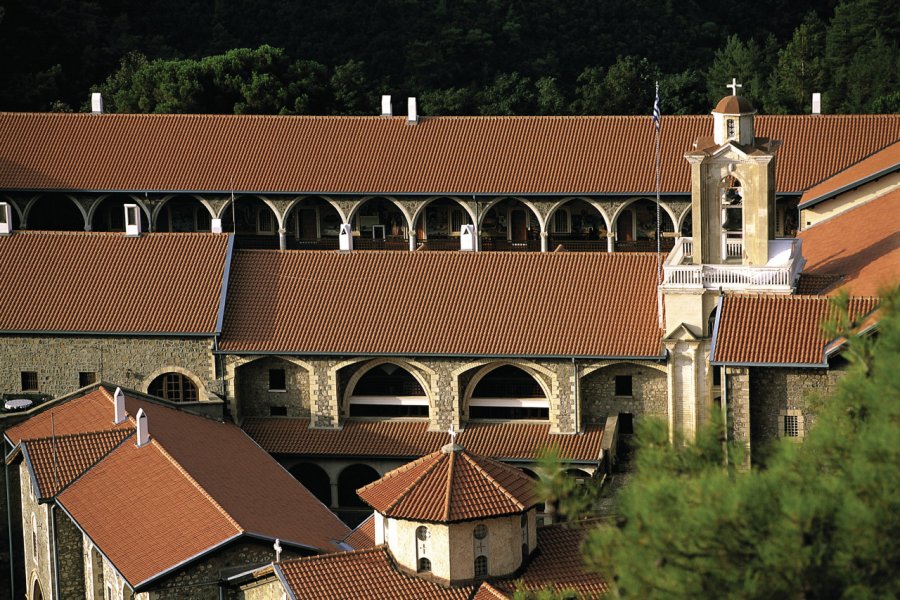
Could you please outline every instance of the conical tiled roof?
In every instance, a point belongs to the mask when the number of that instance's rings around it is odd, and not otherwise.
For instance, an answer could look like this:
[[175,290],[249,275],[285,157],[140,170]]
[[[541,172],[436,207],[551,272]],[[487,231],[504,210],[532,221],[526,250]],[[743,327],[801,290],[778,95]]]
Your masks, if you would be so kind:
[[522,512],[539,502],[534,492],[534,482],[521,471],[492,459],[471,454],[459,445],[451,444],[439,450],[390,472],[380,479],[358,490],[360,497],[385,516],[417,521],[438,522],[451,522],[494,517]]

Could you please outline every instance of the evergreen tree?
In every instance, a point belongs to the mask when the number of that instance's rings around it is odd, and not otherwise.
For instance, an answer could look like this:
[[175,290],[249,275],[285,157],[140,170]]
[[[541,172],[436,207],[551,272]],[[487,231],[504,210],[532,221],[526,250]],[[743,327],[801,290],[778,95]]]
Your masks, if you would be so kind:
[[826,85],[825,54],[825,25],[814,13],[810,13],[805,21],[795,31],[790,42],[778,53],[777,64],[770,83],[772,100],[768,107],[768,112],[801,114],[809,111],[812,92],[822,92]]

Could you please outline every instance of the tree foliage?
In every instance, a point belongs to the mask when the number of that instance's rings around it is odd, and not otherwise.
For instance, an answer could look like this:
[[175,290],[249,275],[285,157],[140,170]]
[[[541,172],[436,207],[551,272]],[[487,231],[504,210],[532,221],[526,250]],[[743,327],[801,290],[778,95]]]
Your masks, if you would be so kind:
[[620,499],[620,516],[617,526],[601,526],[592,533],[584,547],[588,561],[613,581],[618,596],[637,598],[885,598],[900,595],[900,445],[900,307],[900,289],[895,289],[882,300],[877,337],[850,336],[847,319],[833,323],[831,333],[846,336],[850,369],[831,398],[823,399],[820,415],[802,444],[785,441],[774,446],[764,469],[743,470],[735,447],[723,461],[721,422],[700,431],[695,445],[669,444],[665,423],[649,422],[639,430],[640,448],[637,454],[637,472]]

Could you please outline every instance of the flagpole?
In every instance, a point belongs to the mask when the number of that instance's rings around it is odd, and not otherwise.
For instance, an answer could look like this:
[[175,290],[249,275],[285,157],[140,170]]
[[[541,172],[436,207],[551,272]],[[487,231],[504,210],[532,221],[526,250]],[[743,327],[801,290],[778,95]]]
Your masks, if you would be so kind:
[[661,330],[664,326],[663,319],[663,311],[661,290],[662,278],[661,243],[661,227],[660,190],[660,123],[661,115],[659,105],[659,85],[657,80],[655,87],[655,98],[653,112],[653,119],[655,123],[656,134],[655,139],[656,144],[655,163],[656,218],[657,266],[657,293],[658,315],[658,325]]

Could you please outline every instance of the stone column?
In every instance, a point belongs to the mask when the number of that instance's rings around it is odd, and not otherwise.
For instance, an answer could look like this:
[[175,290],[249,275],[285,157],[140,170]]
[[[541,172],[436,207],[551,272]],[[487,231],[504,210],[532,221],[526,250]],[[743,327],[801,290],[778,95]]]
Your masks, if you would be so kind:
[[409,240],[409,249],[410,251],[414,251],[416,250],[416,246],[417,240],[415,233],[411,230],[410,229]]
[[280,250],[286,250],[287,243],[287,239],[286,230],[280,227],[278,231],[279,241],[279,246]]
[[615,238],[613,232],[607,232],[607,252],[612,254],[615,250]]
[[549,233],[543,230],[540,234],[541,248],[541,252],[548,252],[549,240]]

